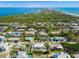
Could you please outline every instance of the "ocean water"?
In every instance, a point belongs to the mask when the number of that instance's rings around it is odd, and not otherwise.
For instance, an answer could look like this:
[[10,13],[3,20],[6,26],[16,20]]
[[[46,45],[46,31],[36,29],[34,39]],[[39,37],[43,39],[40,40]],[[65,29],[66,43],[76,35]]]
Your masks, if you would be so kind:
[[79,16],[79,8],[56,8],[53,10],[59,11],[57,12],[61,12],[72,15]]
[[[20,8],[22,7],[12,8],[4,7],[6,8],[0,8],[0,16],[15,15],[16,14],[29,14],[41,12],[41,11],[45,9],[43,8],[22,8],[24,7]],[[51,10],[55,10],[59,12],[62,12],[74,15],[77,15],[78,17],[79,13],[79,8],[51,8]]]
[[39,8],[0,8],[0,16],[5,16],[9,15],[22,14],[30,14],[39,12],[43,9]]

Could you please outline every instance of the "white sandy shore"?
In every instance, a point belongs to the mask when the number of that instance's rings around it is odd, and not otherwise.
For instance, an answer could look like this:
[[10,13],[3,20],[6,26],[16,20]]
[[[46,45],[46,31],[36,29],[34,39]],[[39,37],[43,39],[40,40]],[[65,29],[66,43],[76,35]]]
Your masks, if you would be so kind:
[[79,15],[77,14],[70,13],[66,12],[61,12],[67,14],[74,16],[79,17]]

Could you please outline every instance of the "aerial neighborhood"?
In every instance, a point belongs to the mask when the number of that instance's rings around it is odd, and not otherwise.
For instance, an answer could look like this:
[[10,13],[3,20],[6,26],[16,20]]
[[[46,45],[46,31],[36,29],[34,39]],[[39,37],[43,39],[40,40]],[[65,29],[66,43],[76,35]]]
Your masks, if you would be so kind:
[[3,57],[8,58],[72,58],[79,57],[75,55],[79,55],[79,42],[78,44],[79,40],[79,21],[72,21],[64,22],[60,21],[58,22],[34,22],[27,24],[23,23],[21,24],[17,22],[7,23],[0,23],[0,57],[3,58]]

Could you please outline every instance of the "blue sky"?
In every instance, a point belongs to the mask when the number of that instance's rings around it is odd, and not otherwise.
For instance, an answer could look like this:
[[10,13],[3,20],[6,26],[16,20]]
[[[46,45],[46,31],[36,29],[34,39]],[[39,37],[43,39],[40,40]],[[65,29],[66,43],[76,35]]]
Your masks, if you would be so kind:
[[0,7],[79,7],[79,1],[0,1]]

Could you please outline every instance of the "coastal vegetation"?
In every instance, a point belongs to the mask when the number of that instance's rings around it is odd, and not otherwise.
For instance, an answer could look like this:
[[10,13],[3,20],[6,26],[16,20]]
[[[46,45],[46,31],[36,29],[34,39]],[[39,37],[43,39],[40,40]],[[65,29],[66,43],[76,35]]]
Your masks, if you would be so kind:
[[63,13],[62,13],[55,11],[47,10],[39,13],[31,14],[22,14],[18,15],[4,16],[0,17],[0,22],[3,23],[17,22],[24,23],[22,22],[31,23],[36,21],[37,22],[41,21],[40,22],[56,21],[73,21],[79,19],[79,17],[77,17]]

